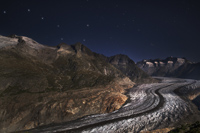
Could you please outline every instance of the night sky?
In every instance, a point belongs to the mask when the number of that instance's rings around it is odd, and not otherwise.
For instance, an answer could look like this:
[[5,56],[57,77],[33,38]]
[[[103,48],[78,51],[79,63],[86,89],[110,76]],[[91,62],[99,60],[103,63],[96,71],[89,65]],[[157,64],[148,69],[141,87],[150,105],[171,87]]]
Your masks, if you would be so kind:
[[31,38],[42,44],[53,46],[55,46],[62,42],[69,44],[73,44],[77,42],[81,42],[93,51],[99,53],[109,56],[117,54],[126,54],[136,62],[145,59],[165,58],[169,56],[180,57],[185,57],[193,61],[200,61],[200,0],[6,0],[0,2],[0,35],[6,35],[14,34],[26,36]]

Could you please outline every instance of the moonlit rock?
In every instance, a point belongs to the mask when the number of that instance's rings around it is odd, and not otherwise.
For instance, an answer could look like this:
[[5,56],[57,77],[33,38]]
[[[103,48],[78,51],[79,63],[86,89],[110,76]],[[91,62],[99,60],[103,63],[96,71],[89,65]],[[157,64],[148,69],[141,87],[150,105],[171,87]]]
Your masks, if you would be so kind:
[[165,63],[160,61],[160,63],[159,61],[160,66],[164,66],[165,64]]
[[158,62],[157,61],[154,62],[156,67],[157,65],[158,67]]
[[51,47],[43,45],[37,42],[30,38],[23,36],[19,36],[15,35],[14,37],[9,37],[1,36],[0,34],[0,48],[4,48],[10,46],[14,46],[14,47],[21,43],[20,40],[25,42],[24,46],[25,45],[31,48],[38,50],[46,48],[52,49],[56,49],[53,47]]
[[184,64],[185,63],[185,59],[181,58],[177,58],[177,62],[181,64]]
[[22,41],[23,39],[26,43],[27,44],[31,47],[35,49],[40,49],[45,47],[32,39],[24,36],[22,36]]
[[17,38],[13,38],[5,37],[0,35],[0,48],[7,47],[5,46],[10,46],[17,45],[18,41],[18,39]]
[[170,64],[173,64],[173,61],[169,61],[166,63]]
[[150,67],[154,67],[153,63],[151,62],[146,62],[146,66],[147,65]]

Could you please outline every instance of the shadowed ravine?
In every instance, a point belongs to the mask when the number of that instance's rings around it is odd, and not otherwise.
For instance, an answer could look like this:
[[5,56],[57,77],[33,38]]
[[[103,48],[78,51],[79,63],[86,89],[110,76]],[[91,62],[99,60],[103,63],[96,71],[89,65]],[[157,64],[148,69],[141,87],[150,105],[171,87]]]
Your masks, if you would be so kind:
[[[160,126],[161,123],[155,123],[152,120],[152,118],[158,119],[159,122],[160,118],[158,117],[162,117],[162,121],[166,123],[165,126],[169,125],[169,123],[173,122],[173,116],[177,120],[181,120],[185,115],[191,112],[189,106],[180,98],[176,95],[173,91],[180,88],[191,85],[195,83],[195,81],[191,80],[170,79],[169,81],[163,81],[162,83],[158,83],[142,85],[132,88],[129,93],[130,97],[130,102],[125,105],[117,111],[112,112],[107,114],[95,115],[89,116],[75,120],[70,122],[54,125],[45,126],[30,130],[28,131],[35,132],[81,132],[85,131],[92,132],[102,132],[106,131],[108,132],[117,131],[115,132],[131,131],[138,132],[144,130],[154,129]],[[133,120],[138,122],[134,125],[124,124]],[[147,127],[144,123],[141,127],[140,121],[142,124],[143,122],[148,124]],[[181,104],[181,108],[176,109],[176,106],[180,106]],[[175,112],[181,115],[176,116]],[[130,129],[134,126],[134,130]],[[169,102],[173,102],[170,105]],[[169,107],[172,106],[173,108]]]

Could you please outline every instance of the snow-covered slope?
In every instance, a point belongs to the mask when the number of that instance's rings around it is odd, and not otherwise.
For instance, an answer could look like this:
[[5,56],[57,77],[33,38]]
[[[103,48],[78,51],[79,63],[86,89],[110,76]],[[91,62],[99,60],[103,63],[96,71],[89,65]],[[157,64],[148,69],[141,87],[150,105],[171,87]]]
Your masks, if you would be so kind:
[[46,47],[45,46],[40,44],[32,39],[24,36],[20,37],[23,39],[21,40],[24,40],[28,46],[32,47],[30,48],[39,49]]
[[0,34],[0,48],[3,48],[9,46],[13,46],[22,45],[22,44],[34,49],[38,49],[36,50],[47,48],[56,49],[53,47],[51,47],[43,45],[28,37],[24,36],[20,36],[14,35],[10,37],[2,36]]
[[9,46],[17,45],[18,43],[18,38],[13,38],[2,36],[0,34],[0,48],[1,48]]

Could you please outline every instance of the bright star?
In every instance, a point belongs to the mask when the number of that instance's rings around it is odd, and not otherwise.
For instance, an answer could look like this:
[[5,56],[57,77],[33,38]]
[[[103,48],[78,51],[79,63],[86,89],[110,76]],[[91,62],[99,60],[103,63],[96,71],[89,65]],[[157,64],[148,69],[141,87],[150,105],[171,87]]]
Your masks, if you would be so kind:
[[6,11],[3,11],[4,14],[6,14]]
[[89,27],[91,25],[88,24],[85,26]]
[[42,20],[44,20],[44,17],[41,17]]
[[30,9],[28,9],[28,12],[30,12]]

